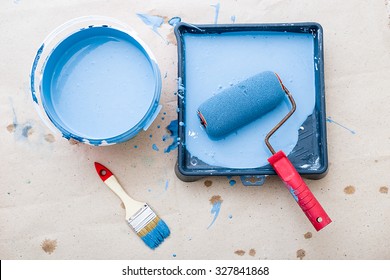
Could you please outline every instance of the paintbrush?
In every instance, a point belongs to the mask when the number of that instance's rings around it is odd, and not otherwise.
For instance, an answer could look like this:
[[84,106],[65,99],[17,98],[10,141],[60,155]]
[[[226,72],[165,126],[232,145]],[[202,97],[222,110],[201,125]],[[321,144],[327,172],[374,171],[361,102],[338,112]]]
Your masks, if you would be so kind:
[[125,207],[126,213],[126,220],[130,226],[145,243],[148,246],[152,249],[154,249],[160,245],[170,234],[170,230],[164,221],[160,219],[147,203],[137,201],[128,196],[128,195],[123,189],[116,178],[111,171],[100,163],[95,162],[95,167],[99,176],[103,181],[122,201]]

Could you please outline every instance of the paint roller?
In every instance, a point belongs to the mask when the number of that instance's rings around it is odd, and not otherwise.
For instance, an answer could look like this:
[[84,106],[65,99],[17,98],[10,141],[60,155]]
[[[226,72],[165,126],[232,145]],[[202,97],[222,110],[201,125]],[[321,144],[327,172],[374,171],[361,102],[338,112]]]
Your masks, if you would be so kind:
[[210,98],[200,105],[197,112],[201,123],[209,137],[214,140],[222,138],[257,119],[270,112],[282,102],[287,96],[291,104],[291,109],[281,121],[266,135],[265,140],[266,145],[272,154],[268,161],[291,193],[294,198],[306,215],[317,231],[319,231],[331,222],[331,220],[294,167],[283,151],[275,151],[269,141],[271,137],[287,120],[296,111],[296,104],[292,96],[279,77],[276,73],[270,71],[266,71],[253,76],[239,83],[224,90],[220,93]]

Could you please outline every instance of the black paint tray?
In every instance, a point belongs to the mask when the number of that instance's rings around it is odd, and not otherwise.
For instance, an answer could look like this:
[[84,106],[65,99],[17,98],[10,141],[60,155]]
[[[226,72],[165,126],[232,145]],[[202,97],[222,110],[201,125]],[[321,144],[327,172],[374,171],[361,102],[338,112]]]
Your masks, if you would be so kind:
[[[264,181],[265,175],[275,175],[271,166],[267,164],[260,167],[248,168],[232,168],[209,164],[191,154],[187,148],[186,141],[188,136],[186,132],[186,110],[188,95],[186,88],[188,81],[186,57],[189,51],[186,47],[186,36],[190,35],[193,40],[197,38],[201,40],[206,36],[212,36],[216,37],[228,34],[238,35],[243,34],[281,34],[285,36],[297,34],[306,34],[312,36],[313,40],[312,56],[314,68],[312,68],[314,81],[313,94],[315,99],[314,110],[301,125],[298,134],[298,141],[288,156],[291,161],[302,176],[312,179],[319,179],[326,175],[328,165],[326,131],[324,79],[323,30],[319,23],[307,23],[269,24],[240,24],[218,25],[194,25],[183,23],[176,24],[175,33],[177,39],[178,55],[178,124],[178,134],[180,141],[178,148],[178,159],[176,169],[177,176],[184,181],[193,181],[206,176],[240,176],[244,183],[248,185],[260,184]],[[263,145],[264,139],[259,139],[259,145]],[[281,46],[289,49],[288,44]],[[195,82],[202,83],[201,79]],[[207,47],[202,51],[207,52]],[[221,47],[221,52],[226,50]],[[281,62],[275,61],[275,65]]]

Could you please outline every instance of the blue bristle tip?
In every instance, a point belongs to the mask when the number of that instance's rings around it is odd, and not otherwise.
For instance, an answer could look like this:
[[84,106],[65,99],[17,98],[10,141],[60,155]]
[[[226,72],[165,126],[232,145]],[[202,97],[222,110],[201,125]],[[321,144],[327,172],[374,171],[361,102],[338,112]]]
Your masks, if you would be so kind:
[[160,220],[159,221],[154,229],[147,234],[141,238],[147,246],[153,249],[157,248],[164,240],[166,238],[170,235],[170,231],[168,227],[164,221]]

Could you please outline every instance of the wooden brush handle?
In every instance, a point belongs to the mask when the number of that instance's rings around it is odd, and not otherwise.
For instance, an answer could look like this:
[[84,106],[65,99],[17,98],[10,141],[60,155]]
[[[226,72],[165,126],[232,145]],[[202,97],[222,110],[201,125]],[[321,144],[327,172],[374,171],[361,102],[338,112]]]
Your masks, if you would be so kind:
[[126,212],[126,220],[128,220],[140,209],[146,204],[133,199],[127,194],[119,183],[114,175],[112,175],[103,182],[121,199],[125,206]]
[[279,151],[269,158],[268,160],[278,175],[283,181],[288,189],[317,231],[319,231],[330,223],[331,223],[331,220],[325,211],[310,190],[290,161],[282,151]]

